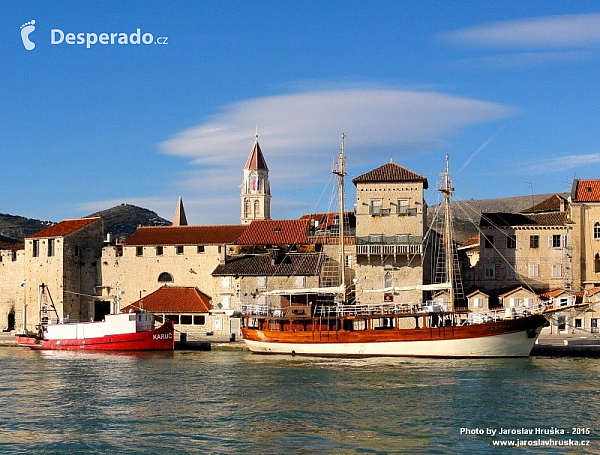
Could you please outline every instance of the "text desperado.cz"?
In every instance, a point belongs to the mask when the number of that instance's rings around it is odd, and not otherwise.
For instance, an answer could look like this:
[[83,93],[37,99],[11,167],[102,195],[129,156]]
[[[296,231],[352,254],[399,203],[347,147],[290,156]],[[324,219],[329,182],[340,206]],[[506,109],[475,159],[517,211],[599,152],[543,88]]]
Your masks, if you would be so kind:
[[65,43],[71,45],[77,44],[78,45],[85,44],[88,49],[93,45],[97,44],[106,45],[112,45],[117,44],[121,45],[134,44],[151,44],[168,45],[168,37],[159,37],[155,40],[152,33],[145,33],[142,35],[139,27],[135,32],[128,35],[127,33],[100,33],[99,35],[95,33],[65,33],[59,29],[51,29],[51,44],[54,45]]

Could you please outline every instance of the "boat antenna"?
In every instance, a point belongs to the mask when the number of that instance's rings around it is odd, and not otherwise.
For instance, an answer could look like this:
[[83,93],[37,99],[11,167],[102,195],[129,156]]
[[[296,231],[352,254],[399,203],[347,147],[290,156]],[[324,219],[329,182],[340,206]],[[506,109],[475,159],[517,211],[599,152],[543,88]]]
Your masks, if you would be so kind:
[[451,195],[454,190],[451,186],[449,168],[449,154],[446,154],[446,169],[444,175],[444,184],[440,191],[443,195],[444,199],[445,221],[445,237],[444,241],[446,264],[446,276],[447,280],[450,284],[449,289],[449,294],[448,311],[452,314],[454,311],[455,301],[453,255],[453,241],[452,224],[450,204],[450,199]]
[[[332,173],[338,176],[338,180],[339,216],[339,222],[340,268],[341,272],[340,276],[341,284],[345,287],[345,258],[344,241],[345,237],[344,222],[344,179],[346,174],[345,153],[345,139],[346,135],[342,132],[341,141],[341,146],[337,164],[332,168]],[[346,300],[345,292],[344,290],[343,300]]]

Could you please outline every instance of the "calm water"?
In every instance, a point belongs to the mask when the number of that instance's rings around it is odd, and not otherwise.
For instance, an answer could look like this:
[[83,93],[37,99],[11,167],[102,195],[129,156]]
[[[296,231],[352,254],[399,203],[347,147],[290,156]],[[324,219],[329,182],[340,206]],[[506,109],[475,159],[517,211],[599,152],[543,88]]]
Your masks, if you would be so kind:
[[[0,348],[0,409],[0,453],[23,454],[62,454],[66,453],[129,454],[235,453],[266,454],[361,453],[599,453],[600,385],[600,360],[593,359],[439,360],[376,359],[352,360],[254,356],[245,352],[185,352],[126,355],[94,353],[40,353],[18,348]],[[519,436],[460,435],[460,428],[500,429],[559,428],[571,432],[572,427],[590,428],[592,435],[533,436],[529,439],[590,440],[590,447],[519,448],[511,450],[495,448],[492,440],[527,439]]]

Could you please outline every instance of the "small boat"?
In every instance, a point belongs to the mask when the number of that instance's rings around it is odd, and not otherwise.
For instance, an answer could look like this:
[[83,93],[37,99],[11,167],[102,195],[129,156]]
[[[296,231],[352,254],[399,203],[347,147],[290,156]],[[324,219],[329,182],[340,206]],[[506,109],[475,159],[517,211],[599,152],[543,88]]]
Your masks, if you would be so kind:
[[103,321],[75,323],[57,319],[39,325],[37,333],[33,334],[20,334],[16,335],[18,345],[37,350],[91,350],[114,351],[141,351],[174,350],[174,325],[171,320],[156,329],[154,315],[148,312],[107,314]]
[[[307,290],[306,302],[316,302],[318,295],[329,294],[333,296],[329,304],[283,305],[279,308],[272,308],[267,305],[246,305],[243,309],[243,322],[242,335],[249,349],[254,353],[352,357],[375,356],[438,357],[448,358],[461,357],[525,357],[529,355],[542,329],[548,322],[543,309],[504,310],[485,315],[458,311],[454,300],[456,278],[453,274],[454,264],[447,262],[445,280],[438,284],[419,284],[402,288],[424,291],[445,290],[450,294],[446,304],[409,303],[397,304],[387,303],[359,305],[360,295],[354,303],[346,298],[350,293],[342,272],[338,288],[316,288]],[[444,182],[440,192],[444,195],[446,230],[443,236],[446,262],[454,260],[450,215],[450,183],[447,158]],[[345,174],[344,139],[335,172],[340,180],[340,221],[343,214],[343,178]],[[299,295],[300,289],[270,291],[265,294],[286,296]],[[343,256],[344,230],[341,221],[339,245]]]

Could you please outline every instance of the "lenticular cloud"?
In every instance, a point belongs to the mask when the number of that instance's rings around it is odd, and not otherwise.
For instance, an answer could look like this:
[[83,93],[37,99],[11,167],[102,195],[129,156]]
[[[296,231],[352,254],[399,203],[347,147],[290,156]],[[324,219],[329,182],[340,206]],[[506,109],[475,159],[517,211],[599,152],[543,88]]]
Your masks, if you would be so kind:
[[374,163],[388,159],[390,147],[401,153],[428,151],[442,146],[448,138],[468,126],[507,117],[515,113],[514,109],[505,105],[439,93],[382,89],[351,89],[294,93],[247,100],[227,105],[204,122],[172,137],[159,145],[164,153],[185,157],[196,164],[225,166],[235,162],[235,170],[239,172],[239,164],[250,151],[257,124],[263,146],[268,148],[268,161],[275,164],[282,159],[315,156],[327,150],[335,150],[342,132],[347,133],[355,148],[368,149]]

